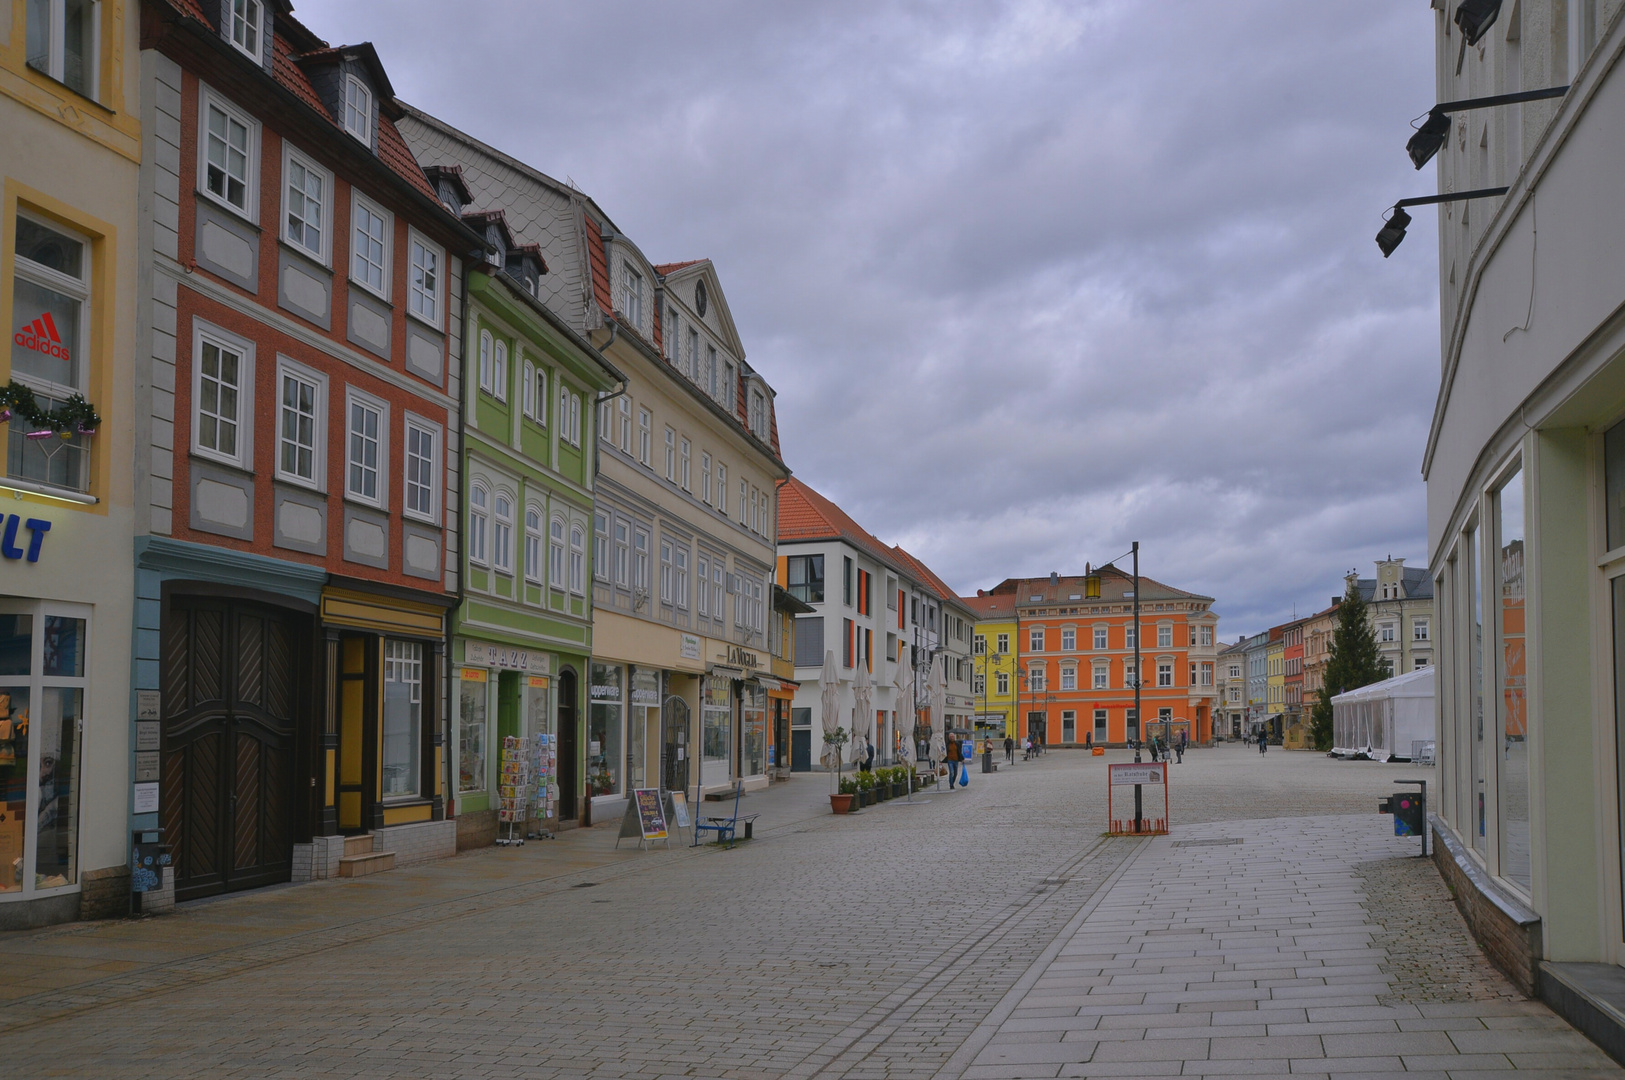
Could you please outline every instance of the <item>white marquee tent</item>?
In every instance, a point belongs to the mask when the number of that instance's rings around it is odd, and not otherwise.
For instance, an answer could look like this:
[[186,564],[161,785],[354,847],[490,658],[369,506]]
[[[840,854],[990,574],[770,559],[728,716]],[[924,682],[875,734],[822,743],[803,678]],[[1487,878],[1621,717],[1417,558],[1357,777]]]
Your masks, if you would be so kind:
[[1333,715],[1333,754],[1346,757],[1361,753],[1379,762],[1394,759],[1411,760],[1415,743],[1432,743],[1435,738],[1434,694],[1435,690],[1435,668],[1429,666],[1332,697]]

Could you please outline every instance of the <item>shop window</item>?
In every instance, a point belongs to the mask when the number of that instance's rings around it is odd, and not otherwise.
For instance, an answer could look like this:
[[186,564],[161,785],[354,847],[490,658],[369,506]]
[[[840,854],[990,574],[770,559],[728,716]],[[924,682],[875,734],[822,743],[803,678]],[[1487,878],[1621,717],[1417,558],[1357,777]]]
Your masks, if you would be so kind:
[[80,735],[85,706],[88,620],[79,611],[52,605],[12,603],[0,612],[0,801],[0,892],[27,895],[76,884],[77,864]]
[[97,96],[97,52],[101,7],[95,0],[30,0],[27,6],[26,46],[28,66],[62,83],[81,95],[94,100]]
[[1103,744],[1108,741],[1107,728],[1107,709],[1095,709],[1093,715],[1093,743],[1098,744]]
[[745,685],[741,692],[741,728],[740,751],[741,758],[739,773],[741,777],[758,776],[765,773],[766,763],[766,721],[767,691],[758,685]]
[[[16,217],[11,378],[32,390],[39,407],[49,410],[63,406],[72,394],[86,394],[90,371],[87,349],[91,296],[89,239],[20,213]],[[11,478],[76,492],[87,492],[90,485],[89,448],[85,434],[75,431],[65,440],[52,433],[49,437],[29,438],[32,426],[19,417],[7,427],[7,473]]]
[[721,677],[707,676],[702,682],[701,784],[715,784],[732,779],[732,681]]
[[613,795],[620,791],[624,668],[619,666],[593,662],[591,668],[587,763],[587,782],[589,796]]
[[1487,754],[1484,717],[1483,668],[1483,607],[1478,548],[1480,532],[1476,525],[1465,534],[1463,569],[1468,592],[1467,664],[1469,715],[1469,732],[1468,739],[1472,805],[1470,833],[1472,846],[1482,856],[1487,848]]
[[1076,713],[1072,710],[1063,710],[1061,714],[1061,741],[1068,744],[1077,742],[1076,723]]
[[458,738],[458,778],[459,792],[483,792],[487,786],[487,767],[488,673],[482,669],[463,668],[459,685]]
[[384,688],[382,711],[382,794],[385,799],[410,797],[419,795],[422,709],[423,647],[422,643],[393,639],[385,639]]
[[1530,766],[1528,750],[1527,671],[1525,658],[1524,515],[1523,477],[1521,467],[1510,476],[1494,496],[1498,534],[1498,557],[1495,568],[1497,587],[1497,701],[1501,744],[1496,772],[1500,875],[1527,891],[1531,885]]

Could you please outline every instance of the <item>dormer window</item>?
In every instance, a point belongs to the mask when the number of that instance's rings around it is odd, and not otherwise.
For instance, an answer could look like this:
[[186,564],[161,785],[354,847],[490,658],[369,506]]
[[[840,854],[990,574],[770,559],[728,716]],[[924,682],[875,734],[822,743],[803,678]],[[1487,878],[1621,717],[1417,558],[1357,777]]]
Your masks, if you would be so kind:
[[371,146],[372,122],[371,123],[372,93],[358,77],[351,75],[346,78],[344,96],[344,127],[347,132],[365,145]]
[[227,36],[233,45],[257,63],[261,61],[260,36],[262,21],[262,8],[260,0],[231,0],[227,14]]
[[630,263],[623,263],[623,286],[622,313],[634,328],[641,330],[642,326],[641,308],[643,279],[632,267]]
[[766,422],[766,404],[765,397],[759,390],[753,390],[750,397],[749,420],[750,430],[759,438],[765,438]]

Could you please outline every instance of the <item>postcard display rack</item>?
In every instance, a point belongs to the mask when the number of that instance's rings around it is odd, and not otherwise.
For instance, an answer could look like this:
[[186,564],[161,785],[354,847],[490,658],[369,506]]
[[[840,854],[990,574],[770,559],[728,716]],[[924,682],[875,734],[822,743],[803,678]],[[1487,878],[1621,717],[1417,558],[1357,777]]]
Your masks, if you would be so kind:
[[526,740],[517,736],[505,736],[501,750],[499,790],[500,804],[498,814],[499,830],[505,826],[506,835],[498,838],[495,843],[502,846],[522,846],[524,842],[524,825],[528,817],[528,807],[531,785]]
[[547,821],[556,814],[559,791],[557,784],[557,737],[546,733],[531,736],[528,742],[530,784],[528,790],[533,828],[528,834],[530,839],[552,839],[554,834],[545,827]]

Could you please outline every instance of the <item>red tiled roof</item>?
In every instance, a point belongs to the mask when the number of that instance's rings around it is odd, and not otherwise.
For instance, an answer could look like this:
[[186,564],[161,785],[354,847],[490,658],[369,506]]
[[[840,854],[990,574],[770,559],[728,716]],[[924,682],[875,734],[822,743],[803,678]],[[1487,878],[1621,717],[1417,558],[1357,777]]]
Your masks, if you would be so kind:
[[[335,125],[339,127],[339,120],[331,114],[296,61],[296,54],[292,44],[279,29],[273,36],[273,59],[272,74],[276,81]],[[391,120],[380,111],[378,126],[378,157],[392,170],[405,179],[420,192],[437,201],[438,197]],[[211,26],[197,0],[165,0],[172,8],[184,16]],[[332,47],[325,47],[315,52],[323,55],[340,50]]]
[[802,481],[793,477],[778,483],[778,541],[838,539],[844,540],[862,549],[883,562],[890,564],[896,562],[892,550],[860,526],[841,509]]
[[595,299],[602,311],[608,315],[613,315],[614,310],[610,286],[609,273],[600,225],[590,213],[585,218],[585,224],[593,290]]
[[656,273],[663,276],[680,269],[705,261],[704,258],[684,261],[654,265],[653,268]]
[[[1016,603],[1023,605],[1035,603],[1047,604],[1068,603],[1072,594],[1084,593],[1084,577],[1080,575],[1061,575],[1053,586],[1048,576],[1027,578],[1008,578],[988,590],[988,594],[1013,596]],[[1143,575],[1140,578],[1140,597],[1141,601],[1183,599],[1210,600],[1214,598],[1177,589]],[[1127,588],[1133,580],[1130,574],[1111,563],[1095,569],[1099,574],[1114,581],[1113,588]],[[1104,595],[1106,587],[1102,585],[1103,599],[1112,600],[1119,598]],[[1037,601],[1029,600],[1035,595],[1041,598]]]
[[937,593],[940,599],[956,601],[960,600],[957,594],[919,559],[899,546],[894,546],[892,550],[905,561],[905,565],[914,569],[924,584]]
[[995,595],[987,594],[973,597],[960,597],[961,602],[976,613],[979,618],[989,620],[1002,617],[1015,618],[1015,602],[1013,597],[1006,595]]

